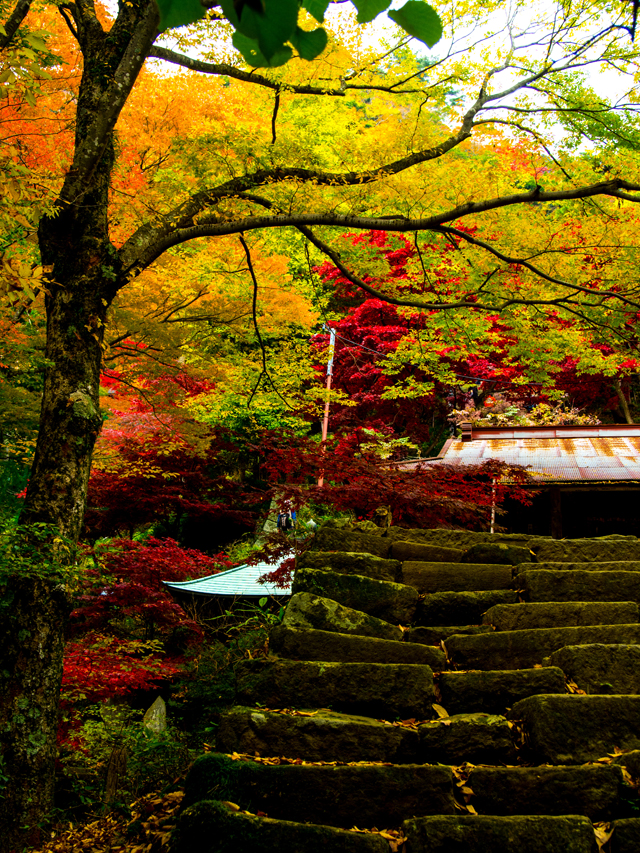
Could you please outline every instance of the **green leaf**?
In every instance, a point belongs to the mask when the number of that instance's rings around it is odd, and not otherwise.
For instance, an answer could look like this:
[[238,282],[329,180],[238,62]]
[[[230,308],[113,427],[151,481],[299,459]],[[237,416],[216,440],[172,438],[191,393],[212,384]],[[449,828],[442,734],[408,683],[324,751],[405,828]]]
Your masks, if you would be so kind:
[[242,55],[248,64],[254,67],[277,67],[285,64],[293,55],[291,48],[285,45],[282,50],[277,53],[268,60],[261,51],[257,41],[249,38],[237,31],[233,36],[232,41],[234,46]]
[[431,48],[440,40],[443,32],[441,20],[433,8],[421,0],[409,0],[404,6],[397,10],[389,11],[388,16],[410,35],[416,37]]
[[276,54],[282,51],[285,43],[289,41],[295,32],[296,28],[299,7],[298,0],[266,0],[263,11],[257,11],[246,4],[243,8],[238,28],[239,32],[251,39],[257,40],[262,54],[267,60],[271,60]]
[[313,17],[320,23],[324,23],[324,14],[329,4],[329,0],[302,0],[302,7],[306,9],[309,13]]
[[358,9],[357,20],[360,23],[366,23],[371,21],[376,17],[390,5],[390,0],[353,0],[353,5]]
[[320,27],[312,31],[305,31],[298,27],[290,40],[302,58],[309,61],[313,60],[323,52],[327,44],[327,35],[324,29]]
[[173,28],[193,23],[204,17],[206,11],[199,0],[156,0],[160,13],[160,23],[159,28],[160,32]]

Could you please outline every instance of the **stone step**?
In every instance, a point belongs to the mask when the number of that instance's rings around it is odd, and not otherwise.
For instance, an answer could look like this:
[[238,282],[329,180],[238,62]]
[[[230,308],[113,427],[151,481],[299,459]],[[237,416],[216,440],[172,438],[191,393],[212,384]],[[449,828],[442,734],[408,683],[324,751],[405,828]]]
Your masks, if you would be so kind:
[[501,543],[479,543],[467,549],[460,558],[461,563],[479,563],[502,564],[514,566],[525,563],[531,563],[534,558],[533,553],[526,547]]
[[311,708],[330,707],[335,710],[387,719],[400,718],[428,719],[434,715],[432,704],[436,701],[432,669],[426,665],[408,664],[318,662],[267,658],[241,661],[236,668],[236,697],[240,704],[258,703],[269,708]]
[[397,726],[367,717],[343,714],[324,709],[302,713],[282,713],[253,708],[235,707],[221,716],[215,746],[220,752],[258,754],[262,756],[297,758],[310,761],[379,761],[400,764],[416,763],[419,759],[419,735],[416,727]]
[[586,817],[578,815],[552,816],[469,816],[432,816],[418,817],[404,822],[402,828],[408,839],[407,845],[408,853],[597,853],[597,846],[591,821]]
[[358,610],[344,606],[331,599],[305,592],[301,592],[293,595],[287,604],[282,623],[288,627],[314,629],[361,636],[376,637],[382,639],[399,641],[403,639],[403,631],[398,627]]
[[332,599],[347,607],[362,611],[390,623],[407,625],[412,621],[418,605],[418,592],[412,587],[390,582],[377,580],[358,575],[343,574],[331,571],[303,568],[296,572],[292,588],[292,593],[305,592]]
[[447,667],[445,653],[439,648],[422,644],[343,634],[318,630],[293,628],[282,625],[272,629],[269,635],[269,650],[281,657],[299,660],[341,662],[363,662],[393,664],[424,664],[439,672]]
[[397,559],[386,559],[366,553],[335,551],[317,551],[313,550],[304,552],[297,560],[297,568],[326,569],[345,574],[356,574],[380,580],[395,582],[401,582],[401,562]]
[[511,605],[495,605],[485,612],[482,620],[484,624],[492,626],[499,631],[524,629],[597,625],[630,624],[638,621],[640,616],[638,604],[634,602],[530,602]]
[[640,818],[629,818],[614,821],[612,825],[613,832],[610,844],[610,849],[611,853],[637,853],[640,849]]
[[415,560],[420,561],[457,563],[464,553],[463,549],[447,547],[416,542],[398,540],[392,543],[390,554],[392,558],[402,561]]
[[640,645],[606,644],[569,645],[553,653],[544,661],[551,665],[560,667],[567,677],[574,681],[579,688],[589,694],[640,694]]
[[388,556],[392,541],[387,537],[382,535],[385,531],[381,529],[379,534],[365,533],[357,531],[352,531],[347,528],[336,528],[322,527],[316,532],[312,542],[313,550],[329,552],[334,551],[370,554],[384,558]]
[[599,759],[613,753],[616,748],[624,751],[640,749],[640,696],[566,695],[562,696],[542,694],[524,699],[514,705],[509,715],[510,719],[517,722],[524,735],[523,753],[527,760],[555,765],[570,764],[579,764]]
[[533,563],[528,562],[519,564],[515,569],[516,574],[526,571],[533,570],[568,571],[624,571],[635,572],[640,571],[640,561],[625,561],[620,560],[616,561],[582,562],[540,561]]
[[465,762],[496,764],[515,761],[515,748],[509,723],[504,716],[479,713],[464,713],[441,718],[419,725],[420,743],[419,762],[458,765]]
[[297,853],[327,853],[334,850],[343,853],[389,853],[389,842],[380,834],[366,834],[325,826],[285,821],[245,814],[214,800],[204,800],[182,811],[172,837],[172,853],[263,853],[274,853],[278,851],[289,851]]
[[[507,534],[451,529],[447,528],[425,529],[408,529],[395,526],[391,526],[385,531],[387,539],[393,542],[400,541],[408,541],[466,550],[479,543],[513,545],[527,548],[533,537],[529,534]],[[544,537],[536,536],[534,540],[538,543],[545,541]]]
[[432,627],[418,626],[410,628],[404,632],[404,642],[419,643],[426,645],[438,645],[449,637],[455,634],[473,634],[490,633],[494,629],[489,625],[470,625],[466,626],[446,626]]
[[537,539],[529,541],[529,547],[536,556],[538,562],[556,561],[563,562],[598,562],[621,561],[640,561],[640,540],[634,537],[626,538],[608,538],[604,537],[595,539],[577,539],[569,540]]
[[509,565],[473,564],[434,562],[407,561],[402,563],[402,582],[418,590],[421,594],[443,592],[479,591],[511,589],[513,580],[513,567]]
[[[355,825],[362,827],[397,827],[404,820],[416,814],[456,814],[453,773],[450,767],[426,765],[369,765],[347,766],[280,764],[269,765],[247,758],[239,761],[221,753],[209,753],[198,758],[188,772],[182,809],[204,799],[230,801],[253,813],[260,811],[272,818],[349,828]],[[621,776],[622,770],[616,766],[615,770]]]
[[555,602],[570,601],[583,601],[587,602],[600,601],[612,602],[627,601],[640,602],[640,572],[612,571],[596,571],[528,570],[516,576],[515,583],[527,600]]
[[460,669],[507,670],[525,669],[542,663],[543,659],[564,646],[598,643],[613,644],[640,644],[640,623],[627,625],[606,625],[531,629],[512,631],[494,632],[489,634],[452,636],[445,643],[448,657],[455,667]]
[[474,792],[469,801],[479,814],[498,815],[560,815],[568,813],[584,815],[595,821],[610,820],[619,808],[623,781],[621,769],[614,765],[539,767],[474,767],[470,773],[465,785]]
[[459,623],[470,625],[477,625],[481,623],[483,613],[491,607],[497,604],[513,604],[518,602],[518,594],[513,590],[499,590],[479,592],[444,592],[428,595],[419,602],[415,615],[415,624],[421,626],[432,627],[452,625]]
[[438,679],[439,702],[450,715],[466,712],[480,712],[492,714],[503,714],[518,701],[529,696],[541,693],[566,693],[565,676],[561,668],[555,666],[517,670],[495,671],[441,672]]

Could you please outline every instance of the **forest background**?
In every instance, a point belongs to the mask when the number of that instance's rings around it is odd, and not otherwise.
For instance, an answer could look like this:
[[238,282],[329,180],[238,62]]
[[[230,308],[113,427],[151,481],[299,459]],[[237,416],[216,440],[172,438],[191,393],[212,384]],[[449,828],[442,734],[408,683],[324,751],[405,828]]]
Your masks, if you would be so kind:
[[[631,4],[436,4],[445,33],[431,52],[399,29],[363,27],[348,8],[327,16],[328,47],[317,57],[251,69],[234,48],[232,25],[216,11],[158,40],[154,4],[124,4],[116,10],[85,3],[1,5],[0,170],[5,191],[0,202],[0,509],[2,517],[2,607],[8,617],[2,635],[2,779],[11,822],[2,833],[10,851],[62,815],[82,817],[103,805],[108,758],[125,743],[130,756],[119,804],[159,780],[171,782],[178,766],[211,735],[217,707],[229,698],[228,666],[246,650],[232,623],[217,624],[215,639],[164,595],[159,581],[204,575],[250,558],[275,495],[298,508],[300,528],[338,512],[369,519],[380,504],[392,504],[395,521],[406,526],[486,526],[495,469],[405,472],[387,463],[435,454],[460,419],[489,423],[634,422],[640,407],[637,325],[638,61]],[[162,684],[181,729],[148,741],[134,714]],[[319,443],[330,327],[336,332],[329,441]],[[71,610],[59,717],[63,616]],[[245,615],[245,628],[264,626],[272,618],[264,607]],[[39,665],[28,652],[44,635],[49,652]],[[126,71],[130,84],[121,103],[114,95]],[[497,496],[522,496],[518,481]],[[270,552],[277,556],[288,543],[275,537]],[[202,703],[211,709],[208,718],[194,723]]]

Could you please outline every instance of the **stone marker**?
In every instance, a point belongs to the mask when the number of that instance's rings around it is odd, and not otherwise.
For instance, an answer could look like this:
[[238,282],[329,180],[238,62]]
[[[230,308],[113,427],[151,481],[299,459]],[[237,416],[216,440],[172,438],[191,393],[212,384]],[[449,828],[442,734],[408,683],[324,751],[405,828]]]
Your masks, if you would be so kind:
[[143,719],[143,726],[147,729],[155,734],[159,734],[165,731],[167,727],[166,716],[166,705],[162,697],[159,695],[145,713]]

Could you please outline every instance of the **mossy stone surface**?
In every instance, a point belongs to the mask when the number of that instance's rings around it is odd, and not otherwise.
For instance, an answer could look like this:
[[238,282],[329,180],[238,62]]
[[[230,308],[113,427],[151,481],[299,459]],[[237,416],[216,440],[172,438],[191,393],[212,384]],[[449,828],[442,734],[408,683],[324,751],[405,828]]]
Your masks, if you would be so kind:
[[423,664],[439,671],[446,668],[446,659],[442,649],[414,643],[341,634],[332,632],[293,628],[282,625],[273,629],[270,633],[270,651],[282,657],[300,660],[317,661]]
[[230,801],[251,812],[261,811],[273,818],[349,828],[355,824],[362,827],[395,826],[417,813],[454,814],[453,775],[450,767],[423,765],[386,766],[377,765],[329,766],[284,764],[272,766],[249,760],[234,760],[229,756],[218,753],[209,753],[198,758],[190,770],[185,783],[185,809],[200,800],[213,799]]
[[583,539],[561,540],[546,539],[542,540],[532,540],[529,544],[530,549],[534,552],[539,562],[553,561],[568,562],[581,562],[640,561],[640,540],[635,538],[623,539],[601,538],[603,539]]
[[418,604],[418,592],[410,586],[377,580],[358,575],[341,574],[336,572],[313,569],[299,569],[296,573],[292,587],[292,593],[305,592],[330,598],[347,607],[362,611],[390,623],[407,625],[412,621]]
[[492,631],[491,625],[473,625],[463,626],[443,626],[433,627],[417,626],[410,628],[404,632],[404,642],[421,643],[427,645],[438,645],[447,638],[455,634],[471,634],[488,633]]
[[329,708],[348,713],[363,714],[377,718],[393,719],[397,716],[404,717],[428,718],[434,715],[430,705],[436,700],[432,670],[427,665],[368,663],[348,663],[301,661],[269,658],[241,661],[236,668],[237,698],[241,704],[258,703],[269,708]]
[[623,819],[616,820],[613,825],[613,833],[610,844],[611,853],[638,853],[640,850],[640,818]]
[[317,530],[312,545],[314,551],[328,551],[353,552],[387,558],[391,545],[391,541],[382,535],[385,531],[380,528],[380,533],[370,532],[364,533],[346,529],[324,527]]
[[258,753],[263,756],[282,756],[313,761],[383,761],[398,764],[414,763],[418,761],[419,734],[416,730],[388,725],[376,719],[362,716],[344,714],[323,709],[299,715],[292,715],[252,708],[237,707],[222,715],[216,738],[216,748],[223,752]]
[[494,590],[481,592],[443,592],[427,595],[419,602],[415,616],[414,624],[419,626],[432,627],[445,626],[458,624],[469,625],[480,625],[483,613],[492,606],[496,604],[518,603],[518,594],[513,590]]
[[434,544],[415,542],[398,539],[392,543],[390,554],[392,558],[402,561],[452,562],[454,563],[459,562],[460,558],[464,552],[463,549],[457,548],[446,547]]
[[588,765],[565,767],[477,767],[471,770],[467,783],[474,793],[470,801],[479,814],[506,815],[560,815],[568,813],[584,815],[595,821],[610,820],[618,807],[623,780],[620,768],[612,765]]
[[361,611],[344,606],[331,599],[305,592],[300,592],[293,595],[287,605],[282,624],[294,628],[310,628],[325,631],[333,631],[337,633],[379,638],[398,641],[403,639],[403,631],[398,627]]
[[402,583],[415,587],[421,593],[499,590],[512,588],[512,566],[507,566],[478,564],[440,563],[413,561],[407,561],[402,564]]
[[367,553],[363,553],[336,551],[323,551],[311,550],[305,552],[297,560],[297,569],[304,568],[319,569],[328,568],[336,572],[361,575],[379,580],[401,582],[401,562],[397,559],[387,559]]
[[538,628],[565,627],[592,625],[630,624],[638,621],[639,609],[636,602],[524,602],[513,605],[495,605],[483,614],[483,623],[493,626],[498,631]]
[[640,644],[640,623],[629,625],[605,625],[531,629],[497,632],[473,636],[461,635],[449,637],[445,643],[448,655],[459,669],[492,669],[513,670],[532,667],[554,652],[568,645],[579,645],[595,643]]
[[565,678],[563,671],[556,666],[518,670],[492,671],[442,672],[439,677],[440,702],[450,714],[466,712],[480,712],[492,714],[503,714],[518,701],[529,696],[541,693],[566,693]]
[[462,553],[460,563],[471,563],[500,564],[514,566],[523,563],[530,563],[535,557],[528,548],[512,544],[483,542],[473,545]]
[[597,853],[597,847],[591,822],[585,817],[577,815],[559,817],[547,816],[435,816],[420,817],[404,822],[403,829],[408,838],[408,853]]
[[605,757],[614,752],[615,748],[625,751],[640,749],[640,696],[573,695],[540,695],[529,697],[515,704],[508,715],[510,719],[518,722],[526,735],[526,760],[554,765],[569,764],[579,764]]
[[419,726],[421,761],[429,763],[442,763],[456,765],[466,762],[477,763],[499,763],[515,755],[509,724],[503,716],[478,713],[463,713],[425,723]]
[[626,571],[615,571],[575,570],[571,571],[555,570],[527,570],[516,577],[515,582],[527,600],[552,602],[569,601],[605,601],[614,602],[625,601],[640,602],[640,572]]
[[278,851],[295,851],[299,853],[326,853],[331,850],[343,853],[389,853],[388,842],[380,836],[356,833],[325,826],[275,820],[231,811],[221,803],[213,800],[204,800],[182,812],[172,838],[172,853],[250,853],[274,853]]
[[610,644],[571,645],[560,649],[546,659],[549,663],[562,669],[569,678],[588,694],[640,694],[640,645]]

